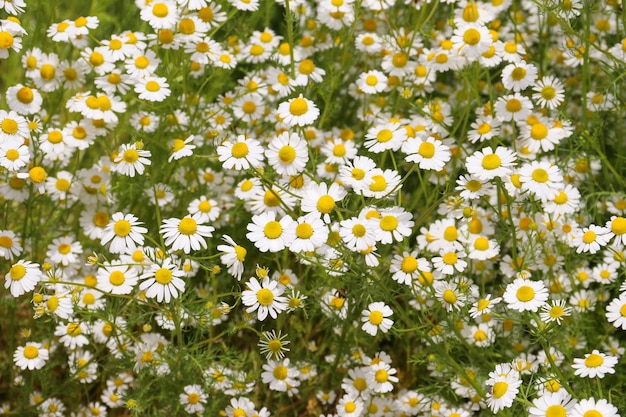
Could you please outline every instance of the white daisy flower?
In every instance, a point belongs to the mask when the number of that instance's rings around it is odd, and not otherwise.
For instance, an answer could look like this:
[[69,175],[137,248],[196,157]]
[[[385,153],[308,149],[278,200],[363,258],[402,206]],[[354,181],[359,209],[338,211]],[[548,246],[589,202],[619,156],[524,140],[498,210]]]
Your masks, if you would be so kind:
[[300,96],[281,103],[278,108],[277,112],[282,121],[289,126],[304,126],[312,124],[319,116],[320,112],[314,102],[300,95]]
[[145,292],[147,298],[156,298],[157,302],[164,302],[169,303],[171,299],[178,298],[179,294],[184,292],[185,288],[185,282],[182,278],[185,276],[185,272],[180,269],[170,258],[166,258],[161,265],[151,264],[140,277],[143,280],[138,288]]
[[379,330],[383,333],[387,333],[394,323],[390,318],[393,314],[393,310],[383,302],[375,302],[369,304],[367,309],[363,310],[361,314],[361,320],[363,323],[361,327],[364,331],[372,336],[375,336]]
[[196,251],[207,248],[206,237],[211,237],[214,230],[213,226],[202,225],[202,217],[199,213],[194,215],[185,217],[181,219],[175,218],[164,219],[159,233],[162,233],[165,240],[165,245],[170,246],[173,251],[182,249],[184,253],[189,254],[192,250]]
[[43,279],[43,274],[39,268],[39,264],[30,261],[20,260],[18,262],[12,265],[8,272],[4,277],[5,281],[4,285],[5,289],[10,289],[11,295],[14,297],[18,297],[33,290],[39,281]]
[[13,358],[15,365],[23,370],[27,369],[31,370],[43,368],[49,357],[49,353],[48,349],[43,348],[41,343],[29,342],[23,346],[19,346],[14,353]]
[[142,223],[138,221],[138,218],[131,214],[125,214],[121,212],[117,212],[111,216],[111,219],[105,228],[102,234],[101,243],[103,245],[112,242],[109,249],[111,253],[131,253],[139,246],[143,245],[144,241],[142,234],[147,233],[147,228],[141,226]]
[[575,370],[574,374],[581,377],[596,378],[594,377],[603,378],[608,373],[612,374],[616,372],[614,368],[618,361],[618,358],[598,351],[593,349],[592,353],[585,354],[584,358],[574,358],[574,362],[572,366]]
[[257,310],[257,317],[259,321],[263,321],[268,315],[275,320],[281,312],[288,308],[287,298],[282,296],[285,287],[279,286],[277,281],[270,280],[270,278],[266,276],[261,283],[253,276],[247,284],[247,290],[242,291],[242,303],[247,307],[246,312],[251,313]]

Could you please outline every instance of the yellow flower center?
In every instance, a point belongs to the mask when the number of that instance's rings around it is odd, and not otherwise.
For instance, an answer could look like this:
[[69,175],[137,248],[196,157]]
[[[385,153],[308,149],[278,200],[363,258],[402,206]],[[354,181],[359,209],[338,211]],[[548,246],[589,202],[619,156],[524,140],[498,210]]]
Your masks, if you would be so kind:
[[544,124],[540,123],[537,123],[532,126],[530,134],[533,139],[537,140],[541,140],[547,137],[548,135],[548,129]]
[[26,274],[26,269],[23,265],[19,264],[15,264],[17,265],[12,266],[9,273],[10,276],[13,281],[18,281],[22,279]]
[[34,167],[30,169],[29,174],[30,179],[35,183],[40,183],[44,181],[46,179],[47,175],[45,171],[42,167]]
[[508,383],[507,383],[503,381],[499,381],[494,384],[492,389],[492,393],[494,398],[500,398],[505,395],[508,390]]
[[365,176],[365,172],[363,169],[357,168],[353,168],[351,172],[352,177],[357,180],[362,180]]
[[125,281],[125,276],[123,272],[117,270],[110,273],[109,279],[110,283],[115,286],[119,286],[123,284]]
[[302,74],[306,75],[310,75],[315,70],[315,66],[312,60],[308,59],[305,59],[300,63],[299,68],[299,72]]
[[27,359],[31,360],[37,358],[39,354],[39,351],[37,347],[30,345],[29,345],[24,348],[23,353],[24,357]]
[[55,75],[55,68],[53,65],[49,64],[45,64],[41,66],[40,71],[40,75],[44,80],[49,81],[53,79]]
[[533,288],[529,286],[522,286],[517,290],[516,295],[517,299],[522,302],[527,302],[531,301],[534,297],[535,296],[535,292]]
[[416,271],[418,267],[418,262],[416,258],[412,256],[407,256],[402,260],[401,265],[401,270],[406,273],[410,274]]
[[506,110],[511,113],[515,113],[520,111],[522,109],[522,105],[521,101],[515,98],[510,98],[507,102],[505,106]]
[[619,235],[626,233],[626,219],[622,217],[617,217],[611,221],[611,230],[614,234]]
[[171,270],[167,268],[160,268],[156,271],[155,276],[155,280],[160,284],[165,285],[169,284],[172,280],[173,279],[173,275]]
[[296,98],[291,102],[289,107],[289,111],[292,115],[299,116],[304,115],[308,110],[308,105],[305,99],[301,98]]
[[475,240],[474,244],[474,248],[477,250],[482,251],[489,249],[489,242],[487,238],[483,237],[480,237]]
[[291,146],[289,145],[285,145],[280,149],[278,153],[278,157],[280,161],[286,164],[290,163],[295,159],[296,155],[295,149]]
[[81,328],[79,323],[71,322],[73,323],[69,323],[66,330],[67,334],[73,337],[75,337],[79,336],[82,332]]
[[374,75],[368,75],[365,80],[365,83],[369,86],[374,86],[378,84],[378,78]]
[[7,49],[14,45],[14,38],[12,34],[6,31],[0,31],[0,49]]
[[444,301],[450,304],[455,304],[457,300],[457,297],[453,290],[447,289],[443,292],[443,297]]
[[277,221],[269,221],[264,227],[264,233],[267,238],[271,239],[275,239],[281,236],[283,230],[281,224]]
[[233,157],[240,159],[240,158],[244,158],[248,155],[249,151],[248,146],[245,142],[238,142],[233,145],[231,152]]
[[393,133],[391,130],[387,129],[381,129],[377,134],[376,138],[378,142],[383,143],[390,141],[393,137]]
[[487,340],[487,336],[486,332],[480,329],[474,333],[474,337],[475,341],[480,342]]
[[518,81],[523,80],[526,75],[526,71],[525,68],[521,67],[517,67],[512,71],[511,76],[511,77],[514,81]]
[[0,127],[4,133],[9,134],[15,134],[18,130],[18,125],[17,121],[13,120],[14,119],[5,118],[0,125]]
[[383,191],[385,190],[387,186],[387,182],[384,176],[382,175],[375,175],[373,176],[372,177],[372,182],[369,187],[370,190],[374,192],[378,192]]
[[164,17],[168,16],[169,12],[167,4],[163,3],[157,3],[153,6],[152,11],[153,15],[160,18],[164,18]]
[[433,157],[435,153],[435,146],[433,143],[429,142],[422,142],[420,145],[418,152],[423,158],[425,158],[429,159]]
[[34,94],[31,88],[27,87],[23,87],[18,90],[18,91],[16,95],[17,98],[21,103],[28,104],[32,102],[34,98]]
[[158,82],[151,80],[146,83],[146,90],[150,92],[156,92],[160,90],[161,88],[160,84]]
[[389,376],[388,372],[384,369],[380,369],[375,372],[375,380],[379,383],[383,383],[387,381],[389,377]]
[[398,221],[396,217],[391,215],[386,215],[381,218],[380,222],[380,226],[382,230],[387,231],[392,231],[396,229],[398,225]]
[[594,353],[591,353],[585,360],[585,366],[591,368],[595,368],[600,366],[603,364],[604,360],[602,356]]
[[544,183],[548,181],[549,180],[549,176],[548,172],[544,169],[540,168],[536,168],[532,173],[531,176],[534,181],[540,183]]
[[114,232],[117,236],[124,237],[131,233],[131,226],[130,222],[124,219],[122,219],[115,222],[114,227]]
[[464,32],[463,37],[464,42],[469,45],[475,45],[479,43],[481,38],[480,33],[477,29],[473,28],[469,28]]
[[258,300],[260,304],[264,306],[268,306],[272,304],[274,300],[274,295],[271,290],[270,290],[266,288],[261,288],[257,293],[256,295]]
[[447,265],[454,265],[458,261],[458,257],[456,253],[454,252],[448,252],[444,254],[442,258],[443,262]]
[[6,156],[9,161],[14,161],[18,159],[19,157],[19,152],[15,149],[8,149],[6,152]]
[[237,245],[235,248],[235,252],[237,259],[239,262],[243,262],[244,261],[247,254],[247,250],[241,246]]
[[487,170],[493,170],[501,166],[501,158],[496,154],[488,154],[483,157],[482,163],[482,167]]
[[352,228],[352,233],[357,237],[361,237],[365,236],[366,232],[366,228],[361,224],[355,224]]
[[137,150],[131,148],[124,151],[123,158],[124,162],[131,164],[135,163],[139,158],[139,154],[138,154]]
[[197,229],[197,225],[196,221],[192,218],[188,217],[184,217],[181,221],[178,227],[178,229],[181,234],[187,235],[191,235],[195,234]]
[[585,232],[583,235],[582,239],[584,243],[589,244],[595,241],[597,236],[595,232],[588,230],[590,231]]
[[86,305],[93,305],[95,302],[95,297],[93,293],[89,292],[83,295],[83,303]]
[[301,239],[309,239],[313,234],[313,229],[310,224],[306,223],[301,223],[296,226],[296,236]]
[[378,325],[382,323],[384,317],[383,316],[382,312],[378,311],[371,311],[369,315],[369,322],[374,325]]
[[317,208],[321,213],[325,214],[329,213],[334,209],[335,205],[335,201],[332,196],[331,196],[327,194],[320,197],[317,203]]

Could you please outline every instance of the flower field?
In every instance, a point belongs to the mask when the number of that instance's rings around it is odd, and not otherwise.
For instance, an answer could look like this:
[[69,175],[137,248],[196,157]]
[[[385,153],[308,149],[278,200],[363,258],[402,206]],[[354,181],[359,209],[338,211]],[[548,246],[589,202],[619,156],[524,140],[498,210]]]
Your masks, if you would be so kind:
[[335,417],[468,417],[472,416],[617,417],[626,410],[626,281],[626,83],[626,14],[620,0],[88,0],[82,1],[0,0],[0,415],[55,417],[120,416]]

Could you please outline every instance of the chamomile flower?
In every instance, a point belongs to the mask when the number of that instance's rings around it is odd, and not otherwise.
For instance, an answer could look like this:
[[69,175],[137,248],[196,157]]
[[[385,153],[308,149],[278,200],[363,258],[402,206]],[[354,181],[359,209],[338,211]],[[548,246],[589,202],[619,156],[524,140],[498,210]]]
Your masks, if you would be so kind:
[[412,286],[414,281],[418,279],[420,275],[431,271],[430,263],[424,257],[418,257],[418,251],[413,251],[409,252],[405,251],[403,253],[394,255],[390,267],[390,273],[392,273],[392,279],[401,284]]
[[387,150],[396,151],[400,149],[407,138],[406,129],[399,123],[391,122],[377,125],[369,128],[366,134],[364,145],[370,152],[377,153],[381,153]]
[[410,235],[414,224],[411,213],[407,212],[401,207],[391,207],[380,210],[380,217],[378,223],[378,230],[377,235],[380,242],[384,244],[389,244],[395,241],[401,241],[406,237]]
[[609,229],[601,226],[593,225],[577,230],[574,234],[572,243],[576,248],[576,253],[588,252],[592,254],[598,252],[603,246],[607,245],[611,237]]
[[278,220],[276,218],[276,212],[270,211],[252,217],[252,221],[247,226],[248,232],[246,236],[261,252],[277,252],[282,250],[287,246],[286,237],[286,230],[290,227],[293,220],[287,214]]
[[140,14],[140,18],[145,21],[148,22],[153,29],[173,29],[179,20],[179,12],[176,4],[174,1],[166,0],[161,0],[157,1],[151,2],[141,8]]
[[109,252],[114,253],[132,253],[137,247],[137,245],[141,246],[144,242],[144,238],[142,234],[147,233],[147,228],[143,227],[136,216],[129,214],[125,214],[121,212],[117,212],[111,216],[111,219],[102,233],[101,244],[105,245],[110,242]]
[[183,393],[179,394],[179,401],[181,405],[183,405],[186,412],[192,414],[202,414],[204,411],[204,406],[203,404],[207,402],[208,397],[200,385],[195,384],[193,385],[188,385],[183,388]]
[[97,287],[103,291],[113,294],[129,294],[132,292],[138,281],[138,271],[137,269],[125,264],[121,261],[112,261],[111,263],[103,265],[97,272]]
[[133,143],[131,144],[122,144],[120,147],[114,162],[116,163],[115,168],[116,172],[133,178],[136,174],[143,175],[145,170],[145,165],[151,165],[151,152],[142,148],[141,143]]
[[23,140],[3,140],[0,144],[0,165],[10,171],[16,172],[27,166],[31,158],[29,147],[25,145]]
[[497,177],[501,178],[509,174],[516,161],[515,155],[509,148],[498,146],[495,151],[490,148],[485,148],[475,152],[466,159],[466,166],[469,173],[475,176],[480,180],[487,181]]
[[386,75],[381,72],[377,70],[370,70],[360,75],[356,82],[357,86],[363,93],[368,94],[375,94],[379,93],[383,91],[387,88],[388,83],[388,79]]
[[519,171],[520,176],[519,180],[522,184],[522,189],[527,190],[541,198],[551,198],[554,194],[556,190],[563,187],[563,177],[559,168],[555,165],[547,161],[534,161],[522,165]]
[[347,192],[343,187],[336,183],[332,183],[329,187],[324,181],[320,183],[311,183],[304,192],[304,195],[301,204],[302,211],[306,213],[316,213],[323,217],[324,221],[328,224],[330,221],[330,214],[335,209],[337,202],[341,201],[347,194]]
[[462,293],[456,282],[436,281],[433,285],[436,297],[448,312],[456,310],[459,311],[465,304],[467,300],[466,295]]
[[507,65],[502,71],[501,77],[504,87],[515,92],[523,91],[534,83],[537,77],[538,70],[534,65],[525,63],[524,61],[520,61],[520,62]]
[[19,346],[14,353],[13,358],[15,365],[23,370],[27,369],[32,370],[43,368],[49,358],[49,350],[44,348],[41,343],[29,342],[23,346]]
[[38,113],[42,106],[43,98],[37,89],[26,86],[22,84],[17,84],[8,88],[5,94],[6,100],[10,110],[22,115],[29,115]]
[[373,220],[362,217],[353,217],[341,221],[340,224],[339,234],[347,248],[353,251],[361,251],[365,250],[376,245],[376,224]]
[[261,354],[265,354],[267,360],[273,359],[280,360],[285,357],[285,353],[291,350],[285,346],[291,342],[285,338],[287,338],[287,334],[283,334],[280,330],[277,332],[273,330],[271,331],[265,331],[261,333],[261,338],[258,344]]
[[137,93],[139,99],[154,102],[160,102],[166,99],[171,93],[167,79],[163,77],[151,76],[147,76],[136,81],[134,89],[135,93]]
[[281,103],[278,107],[277,111],[278,115],[284,123],[291,127],[296,126],[304,126],[312,124],[318,118],[320,111],[314,102],[300,95],[300,96]]
[[11,260],[15,257],[19,257],[23,249],[19,239],[15,233],[11,230],[0,230],[0,258]]
[[309,159],[308,146],[307,141],[295,133],[284,132],[271,140],[265,153],[265,155],[271,167],[280,175],[295,175],[300,173],[304,170]]
[[383,333],[387,333],[394,323],[390,318],[393,314],[393,310],[383,302],[375,302],[368,305],[367,309],[363,310],[361,314],[361,321],[363,322],[361,329],[372,336],[375,336],[379,330]]
[[619,328],[626,331],[626,293],[622,293],[619,297],[612,300],[608,305],[606,309],[606,317],[608,322],[613,324],[614,327]]
[[30,133],[28,127],[28,122],[25,118],[14,111],[10,111],[0,110],[0,138],[3,142],[11,140],[15,142],[23,142],[24,138],[30,138]]
[[532,98],[539,106],[550,109],[557,109],[563,102],[565,97],[564,94],[564,86],[560,80],[553,76],[548,75],[543,77],[539,80],[536,81],[532,89],[534,91]]
[[442,170],[451,157],[451,153],[450,148],[441,141],[429,136],[424,138],[420,134],[405,141],[402,145],[402,150],[406,155],[405,160],[408,162],[414,162],[418,164],[420,169],[438,171]]
[[555,415],[561,415],[565,416],[570,415],[577,402],[569,393],[561,391],[553,392],[548,391],[538,398],[533,401],[533,406],[528,408],[529,417],[543,417]]
[[182,278],[185,276],[185,272],[180,269],[170,258],[165,258],[162,264],[151,264],[140,277],[143,280],[138,288],[145,292],[147,298],[155,298],[158,303],[164,302],[169,303],[171,299],[177,298],[185,291],[185,282]]
[[542,281],[533,281],[529,279],[520,278],[515,279],[512,283],[508,284],[504,293],[503,298],[510,308],[520,312],[527,311],[536,312],[546,301],[549,295],[547,289]]
[[372,391],[378,393],[382,393],[391,392],[394,388],[392,383],[396,383],[400,380],[395,375],[398,371],[394,368],[392,368],[390,364],[383,362],[378,362],[370,367],[368,370],[367,376],[369,380],[369,386]]
[[473,22],[460,25],[455,29],[454,34],[450,40],[454,45],[454,49],[461,55],[471,59],[477,59],[485,52],[489,50],[489,48],[493,42],[489,29],[484,25]]
[[563,320],[567,317],[571,315],[572,309],[571,307],[567,306],[566,300],[554,300],[549,303],[544,304],[541,308],[540,318],[543,323],[548,323],[555,322],[560,325]]
[[576,404],[571,412],[571,417],[584,417],[588,416],[599,417],[620,417],[619,410],[605,399],[601,399],[597,400],[593,398],[583,399]]
[[263,162],[263,156],[264,150],[258,140],[252,138],[248,138],[243,135],[239,135],[234,142],[227,140],[217,147],[217,152],[219,159],[225,169],[245,170],[251,168],[257,168],[261,166]]
[[285,230],[285,240],[290,251],[295,253],[306,252],[312,252],[321,247],[326,243],[329,235],[329,231],[325,222],[321,219],[319,214],[313,212],[300,217],[293,222],[288,229]]
[[30,261],[20,260],[17,263],[13,264],[4,277],[5,282],[4,285],[5,289],[10,289],[11,295],[14,297],[18,297],[33,290],[39,281],[43,279],[43,273],[41,272],[39,264]]
[[531,114],[533,106],[530,99],[518,93],[499,97],[495,105],[496,117],[501,121],[508,121],[523,122]]
[[285,287],[279,286],[277,281],[270,280],[266,275],[260,283],[254,276],[246,283],[247,289],[242,292],[242,303],[248,307],[245,312],[250,313],[257,311],[257,317],[259,321],[263,321],[268,315],[275,320],[281,312],[287,309],[287,298],[282,296]]
[[597,350],[593,350],[592,353],[585,354],[584,358],[574,358],[574,362],[572,366],[575,370],[574,374],[581,377],[597,378],[603,378],[607,373],[612,374],[616,372],[614,368],[618,361],[618,358],[601,352]]
[[160,233],[162,233],[166,246],[170,246],[173,251],[182,249],[184,253],[189,254],[192,250],[196,251],[207,248],[207,244],[205,238],[210,237],[215,229],[211,226],[204,225],[201,220],[202,216],[199,214],[193,214],[195,215],[183,217],[182,219],[174,218],[165,219],[160,229]]
[[487,394],[487,404],[493,413],[498,413],[500,410],[511,407],[516,397],[522,382],[517,371],[513,371],[509,364],[498,364],[495,370],[489,373],[489,378],[485,383],[490,389]]

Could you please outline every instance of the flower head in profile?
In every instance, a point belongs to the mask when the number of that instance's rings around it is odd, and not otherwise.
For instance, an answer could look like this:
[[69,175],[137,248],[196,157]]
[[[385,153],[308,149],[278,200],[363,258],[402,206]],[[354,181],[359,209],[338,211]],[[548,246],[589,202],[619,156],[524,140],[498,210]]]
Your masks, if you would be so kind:
[[615,373],[615,366],[618,362],[618,358],[598,351],[593,349],[592,353],[585,354],[584,358],[574,358],[574,363],[571,367],[575,369],[575,375],[583,377],[596,378],[594,377],[603,378],[608,373],[612,374]]

